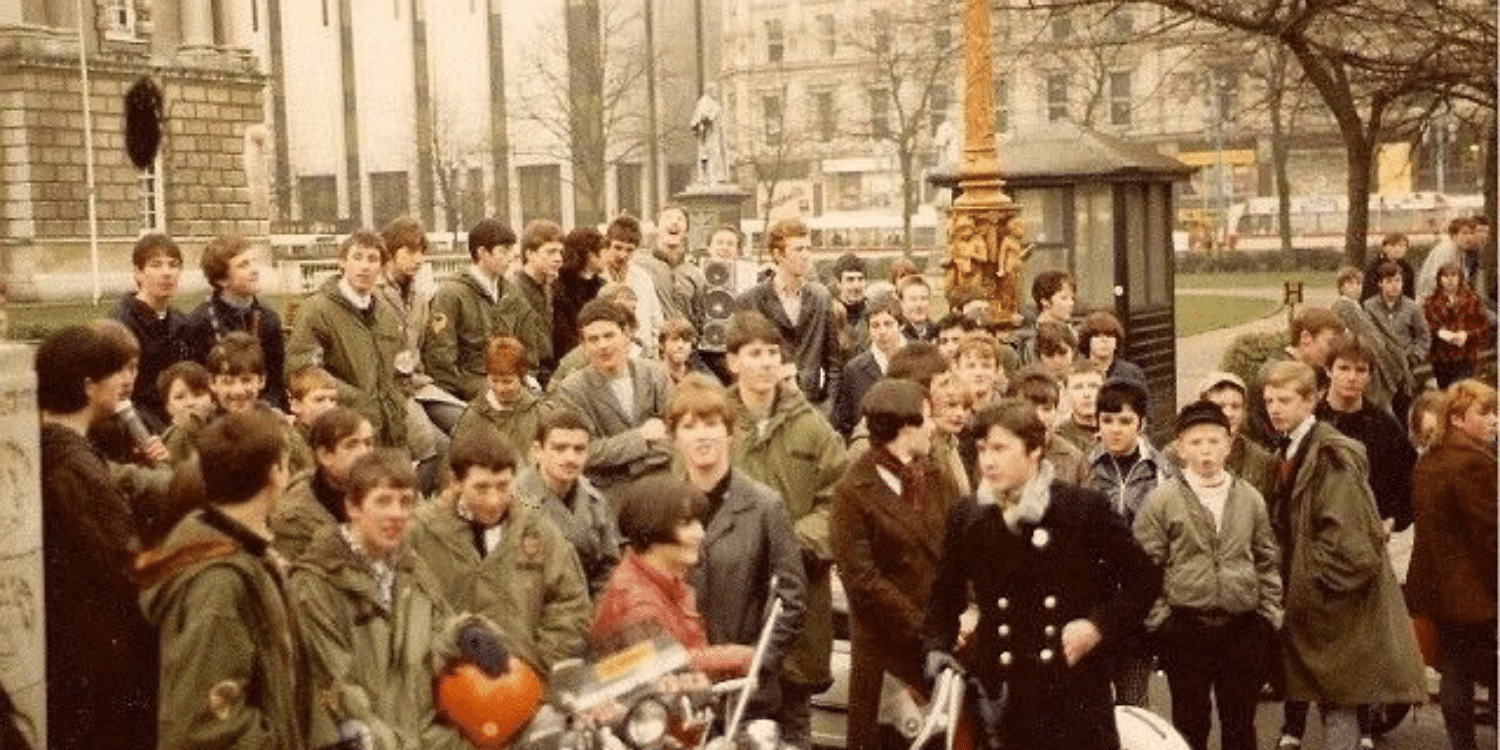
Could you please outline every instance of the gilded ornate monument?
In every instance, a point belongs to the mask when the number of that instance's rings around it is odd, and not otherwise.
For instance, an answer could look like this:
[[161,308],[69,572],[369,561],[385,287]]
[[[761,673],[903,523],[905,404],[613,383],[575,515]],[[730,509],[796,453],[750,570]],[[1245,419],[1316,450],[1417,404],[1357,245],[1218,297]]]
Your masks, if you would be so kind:
[[989,7],[986,0],[965,0],[963,23],[964,84],[963,149],[958,170],[958,194],[947,214],[948,245],[946,297],[951,309],[960,309],[976,301],[987,301],[988,321],[1001,327],[1013,324],[1019,308],[1021,278],[1029,249],[1022,242],[1024,226],[1019,216],[1020,209],[1002,190],[995,139]]

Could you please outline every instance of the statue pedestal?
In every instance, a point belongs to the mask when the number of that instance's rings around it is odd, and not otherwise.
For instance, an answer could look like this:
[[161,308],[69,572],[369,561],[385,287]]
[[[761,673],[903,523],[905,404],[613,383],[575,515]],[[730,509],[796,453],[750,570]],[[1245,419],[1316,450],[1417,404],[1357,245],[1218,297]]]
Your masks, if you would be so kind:
[[46,747],[46,741],[43,585],[39,438],[32,348],[24,345],[0,342],[0,681],[21,714],[30,719],[21,726],[33,726],[33,747]]
[[[714,229],[722,225],[730,225],[738,231],[749,193],[733,183],[713,183],[693,182],[684,191],[674,196],[674,200],[683,206],[688,213],[689,227],[687,240],[690,253],[705,249]],[[748,248],[742,248],[742,256],[747,255]]]

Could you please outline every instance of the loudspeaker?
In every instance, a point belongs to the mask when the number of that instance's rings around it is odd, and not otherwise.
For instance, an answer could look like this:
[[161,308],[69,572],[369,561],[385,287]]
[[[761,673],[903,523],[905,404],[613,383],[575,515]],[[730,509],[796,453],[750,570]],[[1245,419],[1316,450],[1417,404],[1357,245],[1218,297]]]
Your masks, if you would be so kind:
[[706,260],[702,269],[706,282],[703,297],[704,320],[702,333],[700,337],[699,348],[710,352],[721,352],[725,350],[727,325],[736,308],[736,290],[737,263],[718,260]]

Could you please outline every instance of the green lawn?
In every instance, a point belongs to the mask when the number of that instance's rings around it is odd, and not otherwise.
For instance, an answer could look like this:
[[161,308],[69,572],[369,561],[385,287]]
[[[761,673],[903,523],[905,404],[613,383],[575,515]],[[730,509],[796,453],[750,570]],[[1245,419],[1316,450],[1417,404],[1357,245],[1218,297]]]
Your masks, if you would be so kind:
[[1176,299],[1175,313],[1177,332],[1179,338],[1238,325],[1267,316],[1279,307],[1278,302],[1259,298],[1214,296],[1208,295],[1179,295]]
[[1282,288],[1284,281],[1302,281],[1305,289],[1326,286],[1331,289],[1335,282],[1337,274],[1332,271],[1297,270],[1293,271],[1249,271],[1239,272],[1179,274],[1174,278],[1177,289],[1228,288]]

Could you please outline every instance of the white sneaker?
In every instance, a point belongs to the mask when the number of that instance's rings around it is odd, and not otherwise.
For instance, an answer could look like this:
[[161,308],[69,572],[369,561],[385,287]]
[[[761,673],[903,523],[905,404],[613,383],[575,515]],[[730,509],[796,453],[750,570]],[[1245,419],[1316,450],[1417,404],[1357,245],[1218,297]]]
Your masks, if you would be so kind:
[[1277,743],[1277,750],[1300,750],[1301,746],[1301,739],[1290,735],[1282,734]]

